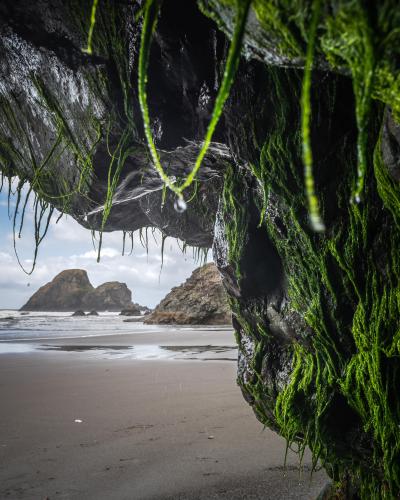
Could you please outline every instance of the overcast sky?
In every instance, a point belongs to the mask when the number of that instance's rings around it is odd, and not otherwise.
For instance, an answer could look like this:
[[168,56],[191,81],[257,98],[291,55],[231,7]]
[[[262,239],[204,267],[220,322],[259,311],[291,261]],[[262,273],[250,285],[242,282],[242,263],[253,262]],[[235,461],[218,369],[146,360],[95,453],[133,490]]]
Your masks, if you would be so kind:
[[[157,243],[149,231],[148,255],[140,243],[138,232],[134,238],[134,247],[132,255],[122,256],[122,232],[104,234],[100,264],[96,262],[97,255],[93,247],[90,231],[83,229],[72,217],[63,217],[57,224],[55,215],[48,232],[40,247],[36,267],[32,275],[26,275],[17,262],[13,248],[12,221],[9,220],[7,210],[7,188],[0,195],[0,228],[2,236],[0,242],[0,308],[20,308],[39,287],[53,279],[56,274],[65,269],[77,268],[86,270],[93,287],[108,281],[118,281],[125,282],[132,292],[133,301],[153,308],[173,287],[183,282],[199,264],[194,261],[192,250],[187,250],[186,255],[182,253],[176,240],[168,238],[165,243],[163,268],[161,272],[161,239],[159,233],[156,234]],[[34,250],[33,227],[33,215],[31,211],[27,214],[22,238],[17,240],[18,252],[22,264],[29,269],[31,265]],[[130,249],[128,237],[126,246]],[[15,205],[15,198],[10,202]]]

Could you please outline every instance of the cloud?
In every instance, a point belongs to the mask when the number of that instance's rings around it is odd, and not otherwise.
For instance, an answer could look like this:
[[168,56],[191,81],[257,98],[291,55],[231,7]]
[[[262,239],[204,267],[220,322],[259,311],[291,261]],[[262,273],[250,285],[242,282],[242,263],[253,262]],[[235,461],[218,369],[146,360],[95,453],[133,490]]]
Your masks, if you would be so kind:
[[0,251],[0,261],[6,263],[12,263],[13,259],[11,255],[9,253]]
[[[106,247],[102,247],[101,252],[101,258],[113,258],[121,255],[120,251],[114,248]],[[87,251],[82,254],[76,255],[71,256],[71,258],[82,259],[82,260],[87,259],[95,259],[97,260],[98,255],[98,251],[96,250],[89,250],[91,251]]]
[[[12,235],[12,225],[7,216],[7,208],[1,205],[5,198],[3,193],[0,198],[0,222],[4,237],[0,240],[0,308],[20,308],[36,290],[64,269],[82,268],[86,270],[92,285],[97,286],[107,281],[124,281],[132,291],[134,301],[153,307],[174,287],[183,282],[199,264],[193,259],[190,250],[185,254],[181,251],[182,244],[171,238],[165,241],[163,259],[161,253],[161,234],[157,231],[149,234],[147,249],[143,247],[138,233],[134,234],[132,255],[122,256],[122,232],[104,233],[100,264],[97,261],[97,251],[93,246],[90,230],[83,229],[72,217],[63,217],[56,225],[54,219],[46,237],[40,246],[36,268],[31,276],[27,276],[19,266],[13,250]],[[33,259],[34,245],[32,222],[32,214],[30,213],[21,239],[17,241],[17,248],[22,264],[29,268]],[[126,242],[127,251],[131,250],[128,238]]]
[[90,239],[90,232],[86,229],[79,225],[72,217],[65,215],[56,223],[55,222],[60,213],[56,212],[56,214],[53,218],[53,222],[49,229],[49,232],[54,239],[61,241],[79,242],[88,237],[88,235]]

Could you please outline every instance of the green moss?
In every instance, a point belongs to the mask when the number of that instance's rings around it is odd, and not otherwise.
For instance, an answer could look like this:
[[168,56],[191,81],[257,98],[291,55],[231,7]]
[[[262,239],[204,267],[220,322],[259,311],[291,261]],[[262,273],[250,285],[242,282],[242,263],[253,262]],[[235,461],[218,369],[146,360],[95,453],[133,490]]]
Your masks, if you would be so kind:
[[[82,145],[75,137],[70,128],[64,114],[57,103],[48,92],[42,81],[37,77],[32,76],[32,81],[35,86],[39,96],[38,106],[45,107],[47,116],[54,122],[56,132],[54,141],[49,147],[48,151],[37,151],[29,126],[29,122],[22,113],[18,99],[14,96],[7,100],[3,95],[0,99],[0,108],[2,112],[3,120],[0,132],[0,155],[2,172],[8,176],[8,182],[11,187],[12,176],[19,176],[19,181],[16,190],[16,204],[13,216],[14,249],[19,263],[27,274],[31,274],[35,268],[39,245],[46,235],[55,205],[62,213],[69,210],[72,198],[79,193],[85,196],[87,189],[80,189],[81,181],[87,179],[90,167],[89,154]],[[34,251],[33,262],[30,270],[24,269],[18,256],[16,240],[21,237],[28,200],[33,191],[35,195],[33,204],[34,234]],[[67,153],[72,155],[80,172],[80,181],[75,184],[73,176],[65,175],[61,180],[53,174],[58,169],[58,164]],[[23,189],[26,184],[30,185],[24,200],[22,195]],[[99,136],[93,139],[95,143]],[[19,213],[22,204],[22,211]]]
[[400,186],[398,182],[391,178],[387,168],[383,162],[383,161],[380,149],[380,138],[374,153],[374,172],[377,185],[377,189],[380,197],[386,209],[390,211],[397,228],[400,228]]
[[[12,220],[13,234],[13,246],[16,258],[22,270],[28,275],[32,274],[35,268],[40,244],[46,236],[54,210],[54,206],[34,192],[28,181],[25,177],[21,177],[16,181],[15,176],[13,172],[4,173],[4,170],[1,174],[0,193],[4,188],[6,183],[8,190],[8,217]],[[32,201],[33,222],[34,249],[31,267],[27,269],[21,262],[17,249],[17,239],[21,238],[28,201]],[[12,195],[15,199],[15,207],[11,209],[10,201]],[[27,185],[30,185],[26,191]]]
[[[375,6],[368,6],[361,0],[337,0],[325,3],[319,1],[253,0],[252,7],[264,36],[253,37],[253,32],[246,33],[252,45],[257,47],[258,53],[273,53],[277,51],[284,61],[291,61],[295,64],[305,63],[305,73],[302,105],[304,120],[302,129],[304,148],[304,160],[306,192],[309,200],[309,208],[311,223],[318,230],[323,228],[319,213],[312,172],[312,149],[307,131],[307,122],[312,110],[309,105],[310,70],[314,60],[318,65],[351,75],[356,102],[355,111],[358,128],[358,138],[357,145],[358,165],[357,181],[350,199],[357,203],[364,197],[364,181],[368,167],[372,169],[372,164],[367,155],[367,148],[369,124],[373,99],[379,100],[389,106],[395,119],[399,122],[400,114],[400,75],[397,62],[400,55],[400,10],[395,0],[387,0],[380,2]],[[199,1],[204,13],[215,20],[226,31],[229,24],[226,8],[234,9],[234,0],[210,0],[206,3]]]
[[183,193],[193,182],[211,143],[213,135],[222,113],[225,102],[229,95],[230,91],[239,62],[247,16],[251,0],[237,0],[236,5],[236,20],[222,81],[217,95],[214,107],[204,140],[192,169],[182,183],[178,185],[172,180],[162,166],[152,135],[146,88],[147,80],[147,71],[149,62],[151,39],[156,26],[157,18],[161,5],[160,0],[146,0],[139,57],[138,80],[138,92],[145,134],[147,142],[154,166],[166,186],[177,195],[184,207]]
[[[45,81],[35,74],[30,77],[38,95],[37,105],[53,124],[55,132],[55,139],[48,152],[42,153],[40,158],[32,141],[30,132],[17,98],[0,100],[0,107],[3,113],[5,127],[0,132],[0,157],[3,171],[12,169],[15,174],[30,182],[32,188],[43,203],[52,202],[62,213],[70,211],[77,197],[86,201],[89,206],[92,202],[89,197],[94,172],[93,157],[100,141],[108,141],[111,136],[120,137],[114,150],[107,146],[110,157],[107,175],[107,186],[98,249],[99,259],[101,250],[102,234],[111,210],[113,197],[123,167],[127,159],[133,152],[132,144],[138,136],[133,117],[133,98],[130,77],[128,40],[120,34],[124,32],[126,10],[111,2],[105,1],[98,5],[95,0],[90,17],[86,15],[89,2],[70,3],[69,8],[72,21],[86,36],[89,22],[88,53],[103,57],[117,73],[119,86],[115,84],[115,78],[110,79],[107,73],[107,66],[88,66],[87,70],[83,70],[89,87],[90,98],[103,102],[108,111],[108,116],[104,119],[95,118],[95,113],[90,104],[81,116],[76,119],[79,125],[75,130],[70,118],[71,110],[62,108],[58,99]],[[66,157],[76,165],[76,172],[67,172],[60,178],[54,176],[57,167]],[[123,110],[118,109],[114,102],[121,102],[122,96]],[[94,29],[94,19],[96,19],[96,29]]]
[[[292,370],[289,384],[276,395],[275,422],[270,422],[270,412],[274,401],[263,382],[260,364],[253,363],[254,379],[242,388],[255,398],[256,412],[261,420],[279,431],[291,443],[297,443],[301,454],[307,444],[311,448],[315,462],[319,459],[336,481],[345,481],[350,470],[363,498],[395,499],[400,489],[400,404],[395,391],[400,381],[398,367],[400,296],[400,259],[398,255],[400,229],[398,224],[400,191],[397,183],[391,179],[381,157],[379,134],[370,126],[369,137],[375,137],[376,146],[367,148],[367,160],[374,164],[374,171],[367,171],[365,181],[365,198],[363,204],[349,204],[348,200],[358,182],[355,156],[345,138],[329,161],[347,174],[337,180],[336,195],[338,200],[339,222],[330,221],[330,230],[321,235],[311,232],[307,223],[306,200],[301,191],[301,158],[300,113],[297,112],[297,133],[293,133],[296,96],[301,81],[292,74],[293,93],[286,93],[286,101],[278,98],[287,84],[286,77],[274,71],[269,92],[274,103],[273,130],[269,132],[261,152],[260,163],[251,168],[262,190],[260,213],[262,221],[260,228],[265,230],[278,251],[285,268],[291,306],[305,321],[304,335],[296,338],[288,349],[288,354],[292,359]],[[243,188],[232,186],[231,177],[238,178],[229,173],[224,194],[229,248],[237,248],[237,237],[244,245],[229,254],[230,263],[238,268],[236,275],[240,276],[247,229],[246,218],[238,216],[243,203],[237,203],[234,211],[232,200]],[[241,300],[232,302],[241,327],[264,357],[277,348],[271,336],[259,337],[260,327],[253,324],[256,317],[268,329],[268,320],[263,317],[262,303],[250,313],[248,302]],[[330,420],[339,397],[354,417],[354,429],[348,428],[348,432],[359,432],[367,442],[363,461],[353,454],[352,445],[343,445],[344,436],[336,436],[334,423]],[[382,120],[382,110],[375,109],[375,116]],[[275,224],[276,211],[281,222]],[[330,195],[324,191],[323,200]]]
[[313,158],[310,132],[311,110],[310,98],[311,90],[311,75],[314,56],[317,28],[321,12],[321,0],[314,0],[313,5],[313,12],[310,29],[310,37],[307,50],[304,75],[303,80],[301,102],[302,118],[301,122],[303,143],[303,152],[304,174],[306,193],[308,199],[308,203],[311,226],[315,231],[320,232],[325,230],[325,226],[320,215],[319,204],[315,189],[315,185],[313,171]]
[[[292,372],[290,382],[276,399],[274,426],[291,442],[298,442],[301,451],[307,443],[311,447],[315,460],[320,459],[335,480],[343,481],[350,470],[363,498],[396,498],[400,489],[400,407],[395,391],[399,383],[398,365],[400,296],[399,283],[400,260],[398,256],[399,240],[400,188],[390,176],[382,160],[379,139],[371,122],[373,112],[375,124],[382,117],[381,110],[373,109],[373,99],[378,100],[389,106],[395,120],[399,121],[399,74],[396,63],[399,53],[399,11],[397,2],[385,1],[376,6],[375,17],[357,0],[336,2],[333,10],[325,6],[319,21],[315,58],[325,57],[332,68],[349,74],[353,83],[358,139],[356,152],[344,144],[336,153],[338,170],[346,173],[338,184],[338,207],[340,226],[332,222],[327,235],[319,236],[310,234],[306,222],[299,171],[301,143],[291,124],[288,131],[283,122],[294,115],[288,109],[289,94],[281,91],[282,83],[275,79],[274,119],[276,127],[270,131],[261,152],[260,163],[251,167],[262,189],[261,228],[265,228],[281,256],[289,283],[290,306],[304,318],[309,330],[305,330],[306,344],[300,339],[292,345]],[[281,54],[288,57],[302,56],[305,41],[312,54],[313,36],[310,2],[301,12],[300,2],[253,2],[257,17],[270,39],[279,40]],[[345,453],[339,446],[328,419],[337,396],[343,398],[359,420],[358,431],[365,435],[367,449],[364,463],[352,454],[351,445]],[[227,173],[224,195],[230,262],[240,279],[247,226],[246,217],[241,216],[241,203],[235,203],[239,190],[232,185],[233,173]],[[303,157],[308,195],[314,195],[309,123],[303,123],[309,114],[310,62],[315,57],[307,57],[302,104],[303,121],[302,142],[307,146]],[[269,420],[268,395],[263,384],[259,365],[254,362],[255,377],[243,389],[255,399],[256,412],[262,421]],[[253,340],[257,352],[264,350],[264,355],[274,347],[271,338],[263,348],[255,326],[249,322],[248,304],[232,299],[232,306],[243,332]],[[270,207],[272,202],[279,203],[280,227],[276,225]],[[352,321],[342,312],[345,307],[352,309]],[[261,308],[249,315],[262,319]],[[348,199],[363,203],[349,204]],[[294,8],[299,16],[291,15]]]
[[237,191],[234,187],[238,180],[237,174],[231,166],[228,166],[225,175],[223,193],[224,214],[227,222],[225,226],[226,236],[229,243],[228,250],[228,259],[234,264],[236,277],[239,281],[241,278],[240,265],[244,247],[246,242],[246,237],[248,220],[248,216],[246,202],[238,195]]
[[96,15],[98,3],[98,0],[93,0],[92,10],[91,12],[90,21],[90,25],[88,33],[88,38],[87,45],[86,49],[82,50],[90,55],[92,54],[92,41],[94,28],[96,20]]
[[293,19],[299,16],[300,10],[295,2],[285,2],[285,12],[281,7],[278,2],[270,2],[263,0],[253,0],[252,7],[258,20],[266,31],[274,33],[277,37],[276,44],[282,55],[293,58],[304,57],[304,44],[299,35],[292,27]]
[[368,18],[368,14],[361,2],[346,2],[335,16],[328,17],[326,21],[326,33],[322,36],[321,44],[323,51],[333,68],[345,67],[350,71],[352,79],[356,105],[355,109],[358,128],[358,141],[357,145],[358,163],[358,179],[354,195],[354,201],[359,202],[364,190],[364,182],[368,161],[367,157],[368,123],[370,117],[372,92],[374,81],[374,73],[376,65],[377,50],[373,40],[373,30]]
[[[114,194],[123,168],[127,160],[135,151],[134,142],[139,140],[137,128],[134,117],[134,98],[131,80],[131,73],[129,57],[129,34],[126,30],[126,16],[134,15],[135,8],[128,6],[122,7],[113,2],[106,0],[100,3],[94,0],[89,10],[90,3],[72,2],[70,10],[73,21],[80,29],[83,37],[87,34],[88,39],[87,46],[83,51],[104,58],[117,74],[118,85],[115,85],[115,75],[110,75],[103,69],[97,69],[87,75],[92,92],[103,99],[109,112],[108,122],[103,128],[102,139],[107,142],[107,148],[110,158],[107,174],[107,189],[104,202],[101,226],[99,231],[98,254],[98,261],[100,260],[103,235],[112,207]],[[118,137],[117,145],[112,151],[109,146],[109,140],[111,136]],[[123,103],[123,110],[118,109],[113,100],[116,92],[115,101]]]
[[[93,173],[92,157],[101,137],[101,123],[93,118],[86,128],[88,136],[80,136],[70,128],[67,112],[59,104],[46,85],[38,76],[32,75],[32,81],[40,97],[38,105],[44,108],[53,122],[57,135],[54,143],[42,162],[38,164],[34,159],[33,152],[31,158],[34,175],[31,181],[32,188],[43,197],[68,204],[70,198],[77,194],[86,196],[89,190]],[[55,166],[67,150],[70,152],[79,173],[77,182],[71,186],[65,186],[59,182],[54,183],[51,179]],[[33,147],[29,145],[29,149],[33,151]],[[68,210],[65,204],[63,209]],[[45,185],[51,182],[50,186]]]

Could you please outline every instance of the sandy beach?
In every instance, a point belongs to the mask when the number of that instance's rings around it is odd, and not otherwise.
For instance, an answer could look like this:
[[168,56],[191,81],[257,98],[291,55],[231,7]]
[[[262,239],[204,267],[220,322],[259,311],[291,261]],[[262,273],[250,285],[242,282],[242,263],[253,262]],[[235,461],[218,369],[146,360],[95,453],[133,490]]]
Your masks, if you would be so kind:
[[[176,333],[151,331],[133,335],[126,334],[89,338],[59,339],[8,344],[16,348],[4,349],[0,357],[0,498],[12,499],[315,499],[327,480],[323,471],[311,473],[310,456],[306,455],[301,473],[297,456],[289,452],[286,470],[284,466],[285,441],[260,424],[243,398],[235,382],[236,374],[235,350],[231,331],[193,331],[183,330]],[[224,347],[220,352],[209,345]],[[136,348],[143,356],[132,355]],[[176,347],[169,351],[165,346]]]

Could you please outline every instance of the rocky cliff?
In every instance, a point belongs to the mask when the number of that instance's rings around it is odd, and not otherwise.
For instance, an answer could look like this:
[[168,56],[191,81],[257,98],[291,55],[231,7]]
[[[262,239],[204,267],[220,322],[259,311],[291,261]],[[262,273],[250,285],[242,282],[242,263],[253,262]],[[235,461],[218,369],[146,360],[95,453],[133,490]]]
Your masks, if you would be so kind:
[[[39,244],[47,228],[47,214],[55,207],[73,216],[82,225],[93,230],[133,230],[152,227],[199,247],[213,247],[214,258],[228,292],[239,349],[238,383],[257,417],[303,451],[307,444],[332,478],[339,497],[396,499],[400,494],[400,300],[400,97],[400,9],[397,1],[331,0],[327,1],[239,0],[146,0],[142,2],[98,2],[95,26],[90,23],[93,1],[26,0],[0,2],[0,167],[6,177],[19,176],[14,226],[17,237],[23,225],[22,185],[29,184],[35,197],[35,245]],[[84,52],[90,27],[93,34],[90,50]],[[206,135],[209,122],[217,128]]]
[[88,278],[86,271],[78,269],[64,270],[60,273],[50,282],[41,287],[28,301],[21,309],[27,311],[73,311],[77,310],[114,311],[119,311],[132,305],[132,294],[125,283],[115,282],[105,283],[96,288],[92,286]]
[[226,292],[222,284],[222,280],[218,271],[214,264],[210,263],[195,270],[185,283],[177,287],[174,287],[171,291],[145,320],[144,322],[149,324],[231,324],[231,313]]

